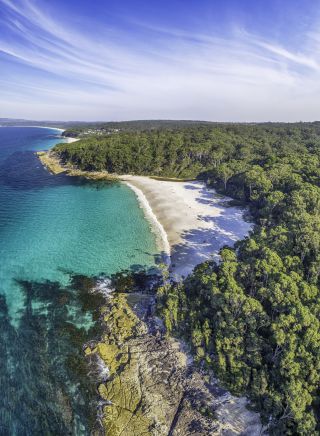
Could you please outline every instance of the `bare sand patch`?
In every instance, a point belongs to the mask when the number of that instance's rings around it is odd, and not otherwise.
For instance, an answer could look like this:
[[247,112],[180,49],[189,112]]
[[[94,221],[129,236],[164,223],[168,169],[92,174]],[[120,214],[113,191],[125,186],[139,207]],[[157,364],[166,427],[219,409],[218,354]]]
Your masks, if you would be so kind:
[[[199,181],[182,181],[159,180],[142,176],[125,175],[119,178],[134,189],[143,207],[147,210],[149,205],[155,217],[167,236],[171,258],[173,276],[187,276],[196,265],[209,259],[217,257],[220,248],[225,245],[231,245],[248,234],[253,225],[244,219],[244,210],[239,207],[229,206],[230,199],[219,195],[213,190],[206,187],[204,183]],[[164,243],[164,252],[168,250]]]

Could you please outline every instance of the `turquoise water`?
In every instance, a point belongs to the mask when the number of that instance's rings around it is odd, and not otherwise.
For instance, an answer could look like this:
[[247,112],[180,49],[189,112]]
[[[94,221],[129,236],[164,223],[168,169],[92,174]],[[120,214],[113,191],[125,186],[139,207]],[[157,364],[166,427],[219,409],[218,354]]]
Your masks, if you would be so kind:
[[[2,396],[0,400],[0,434],[89,434],[90,424],[87,411],[92,405],[93,394],[88,394],[91,388],[86,385],[85,371],[76,377],[70,362],[80,366],[82,341],[87,340],[95,333],[95,327],[91,321],[94,310],[88,302],[88,291],[77,276],[81,274],[88,276],[110,275],[124,269],[153,266],[157,249],[154,237],[133,192],[126,185],[91,182],[63,175],[53,176],[42,167],[33,151],[46,149],[61,141],[60,132],[50,128],[0,128],[0,325],[0,385]],[[79,349],[73,349],[75,341]]]

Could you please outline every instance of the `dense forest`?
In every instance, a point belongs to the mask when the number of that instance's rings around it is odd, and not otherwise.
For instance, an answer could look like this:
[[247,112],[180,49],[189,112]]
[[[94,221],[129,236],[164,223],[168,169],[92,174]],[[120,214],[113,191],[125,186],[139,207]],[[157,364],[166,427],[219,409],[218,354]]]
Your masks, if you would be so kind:
[[171,120],[138,120],[136,121],[103,122],[97,122],[83,123],[79,122],[71,124],[70,122],[68,126],[65,126],[66,130],[63,132],[63,136],[70,137],[76,137],[81,138],[94,135],[95,133],[99,135],[109,133],[120,132],[137,132],[155,130],[162,130],[167,129],[174,130],[178,130],[184,127],[196,127],[216,124],[211,122],[202,121],[178,120],[179,121]]
[[[320,143],[320,123],[291,125],[287,124],[242,125],[232,124],[197,124],[193,125],[175,123],[168,129],[166,122],[161,128],[129,131],[124,130],[103,136],[91,135],[71,144],[60,144],[54,149],[64,161],[68,161],[84,170],[106,170],[112,173],[131,173],[173,177],[198,177],[207,178],[206,172],[214,169],[218,171],[225,186],[233,174],[245,169],[237,167],[241,165],[262,164],[262,160],[276,156],[281,158],[295,152],[299,154],[300,149],[308,153]],[[73,132],[72,128],[64,133],[68,135]],[[135,129],[140,126],[134,123]],[[140,124],[145,127],[145,121]]]
[[158,290],[158,309],[164,320],[168,333],[180,335],[189,341],[199,363],[214,368],[221,381],[234,393],[248,395],[259,410],[271,435],[320,435],[320,171],[320,123],[297,124],[238,125],[234,124],[182,126],[174,128],[114,133],[101,138],[93,137],[70,144],[60,144],[54,148],[62,159],[87,170],[106,170],[110,172],[182,177],[199,177],[218,190],[249,205],[256,224],[250,236],[236,244],[234,248],[224,247],[221,251],[221,263],[207,262],[197,267],[192,275],[180,283],[168,283]]

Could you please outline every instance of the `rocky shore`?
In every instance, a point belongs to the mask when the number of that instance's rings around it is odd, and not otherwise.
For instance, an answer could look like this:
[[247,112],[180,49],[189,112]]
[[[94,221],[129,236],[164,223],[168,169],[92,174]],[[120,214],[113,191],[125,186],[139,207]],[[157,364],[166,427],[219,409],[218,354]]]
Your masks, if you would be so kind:
[[58,156],[55,155],[55,153],[49,150],[50,151],[41,151],[36,153],[39,159],[44,166],[51,173],[55,175],[63,173],[70,176],[80,176],[92,180],[102,181],[106,181],[115,180],[115,177],[106,172],[101,171],[99,172],[87,171],[83,171],[68,165],[63,165],[60,160]]
[[95,433],[110,436],[129,436],[152,435],[156,436],[219,435],[261,435],[261,427],[258,414],[248,410],[244,398],[235,398],[219,387],[212,374],[202,371],[194,365],[182,342],[174,338],[166,337],[161,321],[154,314],[154,296],[137,293],[115,293],[108,299],[103,311],[103,319],[105,326],[105,332],[100,342],[87,344],[84,352],[93,365],[99,365],[103,380],[98,387],[100,399],[98,409],[98,420],[101,426]]

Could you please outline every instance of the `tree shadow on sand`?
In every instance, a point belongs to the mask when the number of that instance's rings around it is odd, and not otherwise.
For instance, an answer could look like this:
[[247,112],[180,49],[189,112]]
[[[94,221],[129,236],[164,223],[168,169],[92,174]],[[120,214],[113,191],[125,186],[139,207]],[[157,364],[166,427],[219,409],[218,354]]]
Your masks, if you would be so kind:
[[171,252],[171,259],[172,265],[177,275],[185,276],[189,274],[195,265],[211,259],[218,260],[218,255],[221,248],[225,246],[233,246],[237,240],[244,238],[248,233],[251,225],[243,221],[236,223],[233,216],[221,216],[219,217],[205,217],[205,219],[212,220],[214,226],[211,228],[202,228],[194,229],[184,232],[181,236],[182,242],[173,246]]

